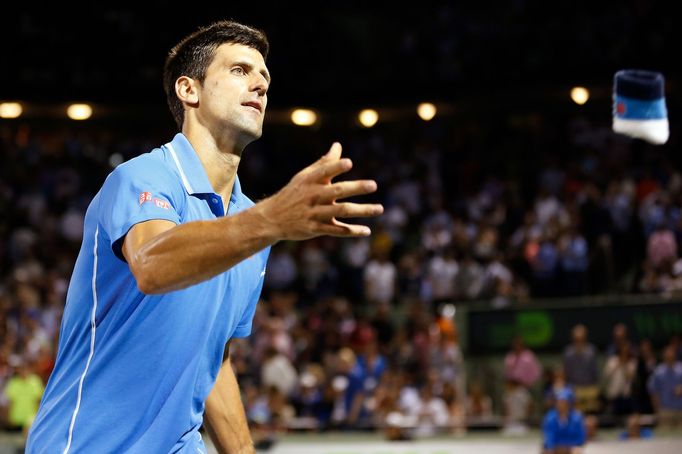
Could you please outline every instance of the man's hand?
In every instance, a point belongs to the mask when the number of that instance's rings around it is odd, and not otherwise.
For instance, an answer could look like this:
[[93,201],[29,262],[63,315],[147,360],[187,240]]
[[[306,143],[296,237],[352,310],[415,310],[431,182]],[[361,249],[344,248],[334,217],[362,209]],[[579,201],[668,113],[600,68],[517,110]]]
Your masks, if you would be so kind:
[[263,222],[270,225],[277,233],[278,239],[295,240],[302,240],[321,235],[330,235],[344,237],[368,236],[371,232],[367,226],[340,222],[337,218],[348,218],[377,216],[384,212],[381,204],[364,204],[345,202],[337,203],[337,200],[371,193],[377,190],[376,182],[372,180],[345,181],[332,183],[333,178],[350,170],[352,166],[350,159],[341,158],[341,144],[334,143],[327,154],[295,175],[289,183],[274,195],[262,201],[260,205]]

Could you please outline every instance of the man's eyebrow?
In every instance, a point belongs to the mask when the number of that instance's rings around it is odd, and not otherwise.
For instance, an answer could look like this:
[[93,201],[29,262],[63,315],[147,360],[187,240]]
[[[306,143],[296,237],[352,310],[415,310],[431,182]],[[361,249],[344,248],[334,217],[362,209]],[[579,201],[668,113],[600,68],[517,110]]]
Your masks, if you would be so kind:
[[[251,63],[247,61],[239,60],[241,61],[236,61],[231,64],[231,66],[242,66],[246,68],[250,71],[254,69],[254,65]],[[264,77],[268,83],[269,85],[271,82],[271,77],[267,69],[262,69],[260,72]]]

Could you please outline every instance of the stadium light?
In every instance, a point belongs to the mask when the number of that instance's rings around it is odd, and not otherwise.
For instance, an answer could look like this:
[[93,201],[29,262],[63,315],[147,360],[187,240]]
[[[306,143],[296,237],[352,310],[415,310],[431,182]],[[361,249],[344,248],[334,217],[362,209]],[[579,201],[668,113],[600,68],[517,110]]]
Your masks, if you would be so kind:
[[425,102],[420,104],[419,104],[417,108],[417,112],[420,118],[425,121],[429,121],[434,118],[437,112],[436,106],[431,103]]
[[0,118],[6,119],[10,119],[17,118],[22,115],[23,109],[21,104],[17,102],[4,102],[0,104]]
[[364,109],[358,114],[358,119],[361,125],[367,128],[374,126],[377,122],[379,118],[378,112],[373,109]]
[[313,110],[300,108],[292,111],[291,116],[291,120],[295,125],[302,126],[310,126],[316,123],[317,119],[317,114]]
[[88,104],[70,104],[67,109],[67,114],[70,119],[75,120],[85,120],[91,117],[92,113],[92,107]]
[[571,88],[571,92],[570,94],[571,98],[576,104],[581,105],[585,104],[589,100],[590,94],[588,90],[584,87],[578,87]]

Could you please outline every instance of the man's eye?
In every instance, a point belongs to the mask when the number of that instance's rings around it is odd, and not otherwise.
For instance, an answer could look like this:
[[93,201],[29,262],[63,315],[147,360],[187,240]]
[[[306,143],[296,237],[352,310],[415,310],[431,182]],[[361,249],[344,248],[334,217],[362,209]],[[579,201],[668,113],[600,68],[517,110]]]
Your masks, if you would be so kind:
[[230,71],[234,74],[239,75],[244,75],[246,74],[244,69],[241,67],[235,67]]

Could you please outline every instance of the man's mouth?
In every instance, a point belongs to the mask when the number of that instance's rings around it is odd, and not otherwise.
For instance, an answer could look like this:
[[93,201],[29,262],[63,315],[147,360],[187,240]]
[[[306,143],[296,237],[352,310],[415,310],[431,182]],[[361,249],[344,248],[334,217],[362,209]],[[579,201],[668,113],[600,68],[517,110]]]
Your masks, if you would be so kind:
[[260,113],[262,113],[263,108],[261,103],[257,101],[251,101],[247,102],[241,104],[244,106],[251,107],[255,109]]

